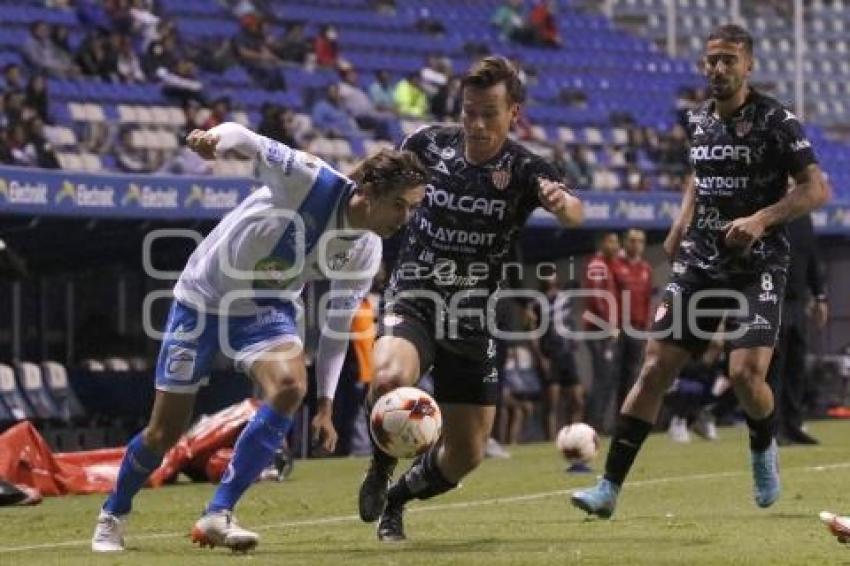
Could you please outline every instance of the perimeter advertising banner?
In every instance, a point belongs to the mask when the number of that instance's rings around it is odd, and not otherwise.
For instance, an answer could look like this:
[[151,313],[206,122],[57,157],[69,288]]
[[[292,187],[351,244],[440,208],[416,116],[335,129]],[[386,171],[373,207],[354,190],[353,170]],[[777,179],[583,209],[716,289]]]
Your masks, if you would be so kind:
[[[87,217],[174,219],[213,219],[221,217],[245,198],[256,186],[250,179],[230,177],[190,177],[147,175],[101,175],[39,170],[11,167],[0,167],[0,214],[37,215],[57,215]],[[680,194],[665,192],[637,193],[584,191],[579,193],[585,205],[585,229],[623,229],[629,227],[666,230],[680,212]],[[832,203],[812,215],[816,231],[823,234],[850,234],[850,203]],[[531,226],[543,228],[557,225],[553,216],[539,208],[530,219]]]

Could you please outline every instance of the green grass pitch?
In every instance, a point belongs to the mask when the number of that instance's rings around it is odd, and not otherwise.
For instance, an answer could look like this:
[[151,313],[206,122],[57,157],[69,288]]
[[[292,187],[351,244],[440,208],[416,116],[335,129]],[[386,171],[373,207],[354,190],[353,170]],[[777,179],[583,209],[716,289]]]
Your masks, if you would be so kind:
[[[188,531],[212,491],[211,485],[186,483],[155,490],[144,490],[137,499],[128,532],[127,551],[119,555],[93,555],[88,543],[102,495],[52,498],[33,508],[0,508],[0,564],[114,565],[297,564],[397,564],[412,565],[461,564],[615,564],[619,565],[698,564],[850,564],[850,550],[833,541],[816,517],[823,508],[850,513],[850,422],[813,423],[812,432],[824,442],[818,447],[781,449],[783,496],[770,510],[760,510],[752,501],[745,428],[720,429],[721,439],[713,444],[696,439],[689,445],[674,445],[663,435],[653,435],[639,457],[612,521],[589,520],[566,502],[570,490],[590,484],[594,478],[564,475],[564,463],[549,443],[514,447],[510,460],[488,460],[455,492],[432,501],[412,503],[406,518],[407,542],[387,545],[376,542],[374,525],[362,524],[356,516],[356,494],[366,463],[363,459],[299,461],[288,482],[256,484],[236,510],[241,524],[261,533],[260,547],[246,555],[235,555],[224,549],[199,549],[188,542]],[[605,446],[595,466],[600,469]]]

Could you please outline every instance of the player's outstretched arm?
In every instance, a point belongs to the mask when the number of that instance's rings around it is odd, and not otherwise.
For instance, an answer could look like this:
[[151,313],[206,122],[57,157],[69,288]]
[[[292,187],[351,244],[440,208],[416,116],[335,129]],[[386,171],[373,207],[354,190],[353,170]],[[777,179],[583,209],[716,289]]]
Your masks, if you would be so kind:
[[693,176],[689,176],[684,186],[680,213],[678,217],[673,223],[663,245],[664,250],[669,259],[673,259],[678,251],[683,237],[691,221],[693,215],[695,203],[695,189]]
[[213,159],[224,154],[229,151],[234,151],[247,158],[254,158],[260,151],[262,137],[241,125],[234,122],[225,122],[206,131],[195,129],[187,137],[187,146],[205,159]]
[[811,164],[794,175],[795,186],[779,201],[758,211],[753,215],[732,221],[726,231],[726,241],[728,245],[746,247],[750,246],[761,237],[765,230],[773,226],[785,223],[804,214],[807,214],[829,201],[829,191],[823,174],[818,164]]

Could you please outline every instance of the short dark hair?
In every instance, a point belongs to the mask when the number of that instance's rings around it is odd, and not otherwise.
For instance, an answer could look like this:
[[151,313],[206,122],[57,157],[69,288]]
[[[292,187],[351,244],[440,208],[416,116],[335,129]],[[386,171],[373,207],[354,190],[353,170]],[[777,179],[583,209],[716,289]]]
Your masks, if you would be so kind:
[[753,54],[753,39],[750,33],[742,26],[735,24],[725,24],[712,29],[706,41],[719,40],[743,45],[745,49],[749,54]]
[[506,58],[499,56],[488,56],[478,61],[467,71],[462,80],[462,86],[482,89],[486,89],[503,82],[505,86],[510,103],[523,103],[525,96],[525,90],[520,78],[516,67]]
[[388,149],[383,149],[359,163],[348,176],[359,185],[370,185],[371,194],[379,198],[400,189],[411,188],[425,184],[429,177],[428,171],[416,155],[409,151],[400,151]]

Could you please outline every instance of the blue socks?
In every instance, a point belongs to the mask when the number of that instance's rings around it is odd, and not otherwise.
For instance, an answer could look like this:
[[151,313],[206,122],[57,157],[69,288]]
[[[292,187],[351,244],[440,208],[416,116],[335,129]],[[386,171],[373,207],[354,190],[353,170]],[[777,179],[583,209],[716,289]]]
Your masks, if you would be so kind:
[[236,443],[233,455],[219,486],[205,512],[215,512],[225,510],[232,510],[238,500],[259,475],[265,467],[270,464],[292,426],[292,418],[278,413],[268,405],[262,404],[240,435]]
[[152,472],[156,470],[161,463],[163,456],[152,451],[143,444],[141,431],[128,443],[125,454],[120,467],[116,484],[103,506],[104,510],[114,515],[123,515],[130,512],[133,498],[142,487]]

